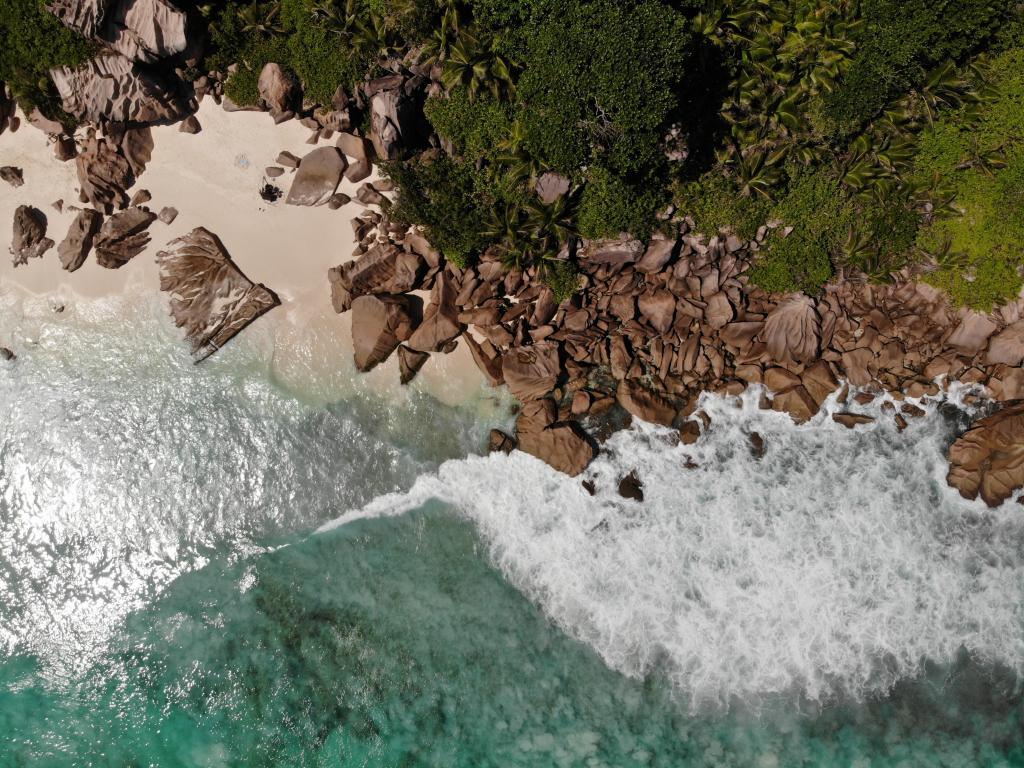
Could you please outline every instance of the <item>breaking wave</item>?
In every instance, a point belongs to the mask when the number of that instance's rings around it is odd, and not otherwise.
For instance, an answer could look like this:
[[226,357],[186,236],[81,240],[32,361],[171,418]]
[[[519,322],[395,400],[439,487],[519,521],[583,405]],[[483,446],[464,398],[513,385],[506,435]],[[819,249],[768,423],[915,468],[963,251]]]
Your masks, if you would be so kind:
[[[926,662],[948,663],[965,651],[978,661],[1024,671],[1024,514],[1015,502],[994,510],[966,501],[945,485],[945,450],[964,411],[933,406],[901,434],[879,403],[855,409],[878,417],[875,423],[851,431],[830,420],[834,401],[807,426],[796,426],[784,415],[758,409],[755,391],[738,400],[706,396],[703,405],[713,423],[695,446],[679,445],[672,431],[641,423],[612,437],[586,475],[598,488],[593,498],[581,485],[522,453],[452,460],[417,481],[408,493],[388,494],[322,528],[328,529],[355,519],[403,513],[436,498],[453,505],[476,524],[497,567],[565,632],[595,648],[609,666],[634,678],[661,671],[692,706],[726,705],[737,699],[749,705],[781,693],[821,702],[841,696],[862,698],[888,691],[897,681],[921,673]],[[644,503],[625,500],[617,494],[618,479],[634,469],[643,481]],[[758,460],[748,448],[751,430],[764,437],[766,453]]]

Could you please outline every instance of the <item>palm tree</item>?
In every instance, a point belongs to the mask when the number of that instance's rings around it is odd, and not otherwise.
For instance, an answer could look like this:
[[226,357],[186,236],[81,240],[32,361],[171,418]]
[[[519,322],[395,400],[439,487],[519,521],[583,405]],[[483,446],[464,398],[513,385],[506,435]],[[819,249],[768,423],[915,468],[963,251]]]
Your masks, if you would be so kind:
[[258,2],[244,7],[238,11],[238,17],[242,24],[243,32],[265,35],[282,34],[284,29],[279,20],[280,10],[280,0],[272,0],[264,3]]
[[467,30],[461,32],[451,46],[443,65],[442,80],[449,91],[460,85],[466,87],[471,102],[483,93],[490,93],[495,99],[509,98],[514,94],[513,63],[500,53],[501,37],[494,35],[478,35]]

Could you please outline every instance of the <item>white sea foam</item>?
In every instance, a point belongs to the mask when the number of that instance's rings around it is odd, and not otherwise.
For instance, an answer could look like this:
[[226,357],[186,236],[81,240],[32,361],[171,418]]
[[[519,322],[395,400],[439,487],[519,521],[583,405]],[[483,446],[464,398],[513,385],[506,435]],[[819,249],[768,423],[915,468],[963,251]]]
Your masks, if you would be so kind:
[[[670,431],[642,424],[613,436],[587,474],[597,483],[597,495],[521,453],[448,461],[437,474],[421,477],[409,493],[387,495],[333,523],[409,510],[435,497],[455,505],[475,522],[502,572],[569,634],[593,646],[610,666],[633,677],[662,669],[694,705],[724,703],[735,697],[748,701],[795,690],[816,701],[840,694],[860,697],[888,689],[898,678],[916,673],[924,660],[949,661],[964,647],[981,659],[1024,669],[1024,512],[1013,502],[993,511],[963,500],[946,486],[944,450],[953,431],[935,410],[901,434],[877,406],[857,409],[880,417],[875,424],[849,431],[822,413],[808,426],[796,427],[783,415],[758,410],[752,392],[742,403],[708,396],[704,404],[713,421],[710,432],[695,446],[676,445]],[[618,479],[635,468],[644,483],[644,503],[623,500],[617,493]],[[761,433],[767,452],[759,461],[750,454],[748,432]]]

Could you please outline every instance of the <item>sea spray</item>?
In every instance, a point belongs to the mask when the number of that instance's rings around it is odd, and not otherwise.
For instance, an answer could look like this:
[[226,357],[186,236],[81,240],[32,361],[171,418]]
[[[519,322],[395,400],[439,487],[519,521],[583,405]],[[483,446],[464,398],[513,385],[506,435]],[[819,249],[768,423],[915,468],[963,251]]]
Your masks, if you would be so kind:
[[[613,436],[587,474],[598,490],[592,498],[577,480],[561,476],[525,454],[474,457],[445,463],[436,474],[420,478],[409,493],[387,496],[336,522],[406,511],[436,497],[454,505],[477,525],[498,568],[564,631],[594,647],[609,666],[634,678],[662,671],[693,706],[726,704],[737,698],[748,703],[791,692],[813,701],[884,694],[899,680],[919,674],[925,661],[948,663],[964,650],[980,661],[1024,671],[1024,517],[1013,503],[994,510],[965,501],[945,485],[945,449],[957,428],[933,406],[902,433],[880,402],[853,408],[877,420],[851,431],[830,419],[839,408],[833,397],[812,423],[796,427],[787,416],[757,408],[757,391],[740,399],[705,396],[701,405],[711,418],[710,430],[693,446],[681,446],[672,431],[643,424]],[[644,485],[644,503],[625,500],[615,491],[620,477],[635,469]],[[750,449],[749,434],[755,430],[765,439],[765,455],[758,459]]]

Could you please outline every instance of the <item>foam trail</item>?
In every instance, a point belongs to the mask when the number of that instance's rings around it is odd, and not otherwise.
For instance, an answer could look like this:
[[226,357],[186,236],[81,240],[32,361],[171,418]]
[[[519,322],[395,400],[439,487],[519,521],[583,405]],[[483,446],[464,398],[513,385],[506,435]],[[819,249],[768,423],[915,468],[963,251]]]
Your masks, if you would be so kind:
[[[1016,503],[992,511],[965,501],[945,485],[945,450],[954,428],[936,409],[901,434],[879,404],[855,409],[879,417],[877,423],[851,431],[831,421],[832,401],[810,425],[797,428],[785,415],[758,410],[753,391],[741,401],[706,396],[703,406],[713,419],[709,433],[695,446],[678,446],[671,431],[642,424],[614,436],[588,472],[599,488],[596,496],[523,453],[447,461],[436,474],[420,477],[408,493],[383,496],[324,528],[360,518],[403,513],[435,497],[454,505],[475,522],[501,571],[569,634],[593,646],[611,667],[635,677],[661,668],[693,704],[725,704],[735,696],[750,702],[794,690],[813,700],[886,692],[898,679],[918,673],[924,660],[949,661],[963,648],[982,659],[1024,670],[1024,519]],[[645,503],[624,500],[616,493],[617,480],[634,468],[644,482]],[[747,448],[750,430],[763,435],[767,454],[757,461]]]

